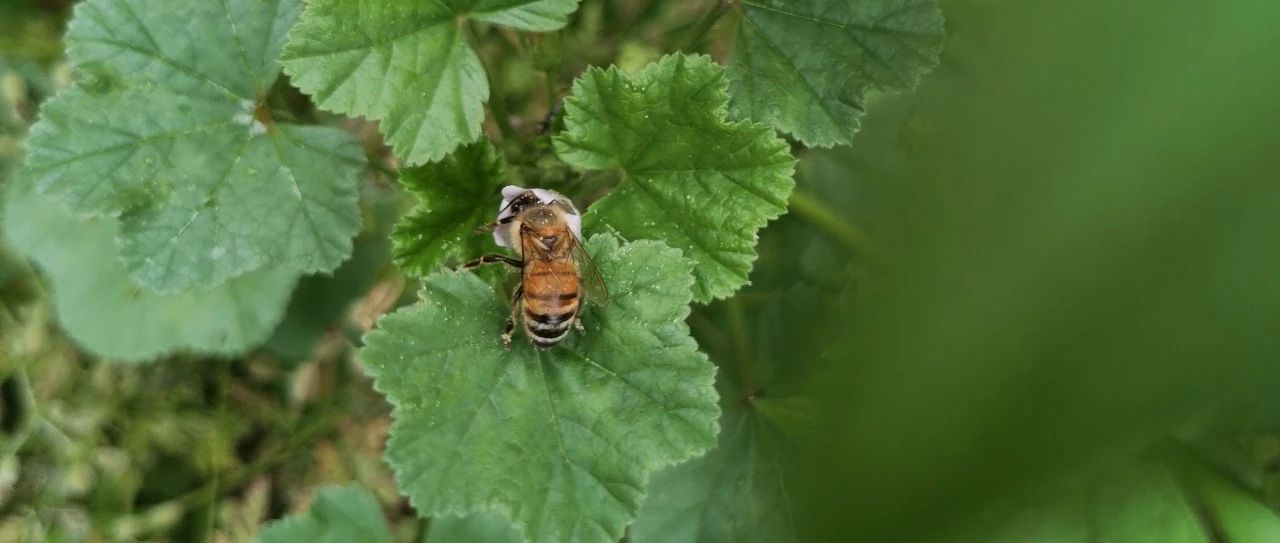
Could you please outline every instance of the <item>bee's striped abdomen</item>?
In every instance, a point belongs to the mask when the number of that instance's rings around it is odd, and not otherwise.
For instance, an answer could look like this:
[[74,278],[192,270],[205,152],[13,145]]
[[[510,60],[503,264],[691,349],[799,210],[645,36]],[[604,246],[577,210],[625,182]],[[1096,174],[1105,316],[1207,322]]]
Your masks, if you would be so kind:
[[550,347],[564,339],[573,323],[579,308],[579,282],[572,262],[541,261],[532,263],[526,268],[522,298],[524,327],[530,339],[537,347]]

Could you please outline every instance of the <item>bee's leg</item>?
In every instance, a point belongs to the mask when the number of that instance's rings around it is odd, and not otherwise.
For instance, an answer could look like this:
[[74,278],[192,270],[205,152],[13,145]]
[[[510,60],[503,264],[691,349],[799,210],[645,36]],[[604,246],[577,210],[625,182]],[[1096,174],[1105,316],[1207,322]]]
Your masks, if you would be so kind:
[[490,232],[501,226],[508,224],[516,219],[516,215],[512,215],[488,224],[476,228],[475,231],[478,234]]
[[520,284],[515,290],[512,297],[512,309],[506,322],[501,336],[504,348],[509,350],[512,337],[516,324],[516,320],[519,315],[521,307],[520,301],[523,293],[523,284]]
[[498,263],[504,263],[519,269],[523,267],[523,262],[513,258],[502,255],[494,254],[490,254],[466,263],[461,266],[462,269],[473,269],[485,264]]
[[501,336],[504,349],[510,350],[510,347],[515,326],[515,320],[516,316],[514,310],[512,314],[507,320],[504,326],[503,332]]

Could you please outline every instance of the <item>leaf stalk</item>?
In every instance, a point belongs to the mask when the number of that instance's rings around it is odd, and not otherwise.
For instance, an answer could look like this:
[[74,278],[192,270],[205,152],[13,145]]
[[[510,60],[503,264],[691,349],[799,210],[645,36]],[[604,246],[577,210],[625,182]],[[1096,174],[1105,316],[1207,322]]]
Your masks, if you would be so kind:
[[861,229],[843,218],[833,210],[802,191],[796,190],[790,195],[789,208],[803,219],[836,239],[856,255],[873,260],[879,260],[880,251],[873,239]]
[[707,10],[690,31],[689,36],[680,47],[679,51],[694,52],[699,51],[702,43],[706,40],[707,36],[722,16],[731,11],[737,4],[737,0],[716,0],[713,6]]
[[39,419],[33,393],[25,369],[22,365],[18,365],[3,382],[3,391],[5,395],[10,397],[9,403],[16,418],[13,435],[0,450],[0,458],[7,458],[16,454],[23,446],[33,431]]

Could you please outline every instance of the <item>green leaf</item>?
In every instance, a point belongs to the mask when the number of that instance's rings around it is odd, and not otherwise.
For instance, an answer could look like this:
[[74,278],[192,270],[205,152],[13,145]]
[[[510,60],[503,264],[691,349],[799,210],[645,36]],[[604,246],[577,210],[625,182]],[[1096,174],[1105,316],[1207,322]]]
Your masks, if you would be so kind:
[[1280,515],[1269,507],[1258,497],[1223,477],[1218,476],[1207,469],[1202,469],[1189,472],[1187,476],[1192,492],[1196,495],[1203,510],[1202,514],[1209,515],[1215,519],[1214,523],[1220,532],[1212,541],[1280,541]]
[[262,347],[284,361],[297,362],[314,354],[318,343],[330,333],[352,324],[348,320],[352,306],[369,291],[387,269],[391,258],[391,246],[390,231],[402,213],[403,193],[395,186],[378,186],[370,183],[361,193],[362,208],[364,212],[364,231],[354,239],[352,256],[331,274],[314,274],[301,278],[292,295],[283,320]]
[[849,143],[857,131],[868,91],[902,91],[911,89],[920,77],[938,63],[943,37],[943,18],[935,0],[743,0],[735,47],[729,66],[733,114],[768,123],[810,146],[825,147]]
[[1160,464],[1133,462],[1111,469],[1087,484],[1055,485],[1018,499],[1012,511],[993,511],[976,517],[973,524],[947,534],[947,541],[1020,543],[1027,541],[1065,543],[1152,541],[1175,543],[1206,543],[1222,541],[1280,541],[1280,516],[1241,487],[1208,469],[1198,460],[1182,460]]
[[464,21],[468,18],[528,31],[542,32],[561,28],[577,6],[577,0],[452,0],[407,2],[398,0],[312,0],[292,33],[282,62],[295,83],[324,109],[350,115],[361,115],[380,122],[380,129],[401,160],[413,165],[441,159],[459,145],[477,140],[484,116],[483,104],[489,97],[488,83],[482,62],[463,36]]
[[520,543],[524,541],[507,520],[495,513],[475,513],[464,517],[450,516],[433,517],[430,522],[429,533],[422,543]]
[[307,512],[293,515],[265,527],[253,541],[257,543],[391,543],[393,540],[378,502],[368,493],[355,485],[322,487],[316,493]]
[[[806,491],[784,472],[787,451],[805,446],[793,440],[796,429],[813,427],[816,413],[809,400],[814,381],[822,382],[824,362],[814,363],[823,348],[819,323],[831,321],[850,302],[844,293],[849,256],[835,241],[794,213],[782,218],[762,233],[758,249],[763,257],[752,274],[752,283],[731,299],[695,308],[690,322],[725,323],[721,331],[700,330],[703,348],[720,367],[717,382],[723,412],[718,445],[705,456],[654,473],[639,514],[629,533],[633,542],[708,542],[764,541],[781,543],[800,540],[797,520],[804,508],[794,500]],[[820,187],[819,197],[833,197],[825,180],[807,174],[799,182],[811,191]],[[805,154],[800,171],[810,173],[804,164],[812,161],[813,152]],[[849,189],[848,179],[841,177],[842,189]]]
[[[1169,470],[1155,467],[1140,466],[1128,469],[1130,473],[1115,474],[1097,488],[1093,489],[1088,501],[1080,510],[1088,515],[1091,508],[1094,518],[1084,518],[1076,527],[1083,530],[1078,541],[1150,541],[1199,543],[1209,541],[1199,526],[1191,505],[1187,503]],[[1028,540],[1012,534],[1004,540],[1011,543]],[[1091,526],[1101,533],[1102,537],[1090,537],[1089,530]],[[1070,522],[1058,522],[1059,529],[1070,526]]]
[[301,360],[311,355],[319,341],[332,329],[340,328],[342,320],[356,300],[367,293],[387,264],[390,254],[390,243],[384,232],[363,233],[355,239],[352,256],[330,275],[319,274],[303,277],[293,292],[283,320],[264,344],[265,349],[285,360]]
[[630,239],[658,239],[678,248],[696,262],[694,297],[699,302],[725,297],[746,283],[755,256],[756,231],[785,212],[795,164],[786,144],[769,127],[749,122],[726,122],[725,72],[705,56],[671,55],[629,77],[617,69],[590,69],[575,83],[572,96],[566,99],[565,131],[554,142],[560,158],[580,169],[619,169],[626,176],[620,186],[589,209],[584,220],[588,228],[610,227]]
[[500,191],[503,184],[503,163],[492,145],[486,140],[460,148],[442,161],[402,171],[401,182],[418,199],[418,205],[397,226],[393,236],[395,258],[401,269],[409,273],[424,275],[434,271],[452,258],[469,259],[495,247],[489,235],[477,234],[475,229],[491,222],[497,214],[497,203],[501,200]]
[[655,473],[637,519],[631,528],[631,540],[637,542],[717,542],[760,541],[779,542],[798,541],[782,474],[771,423],[754,410],[735,400],[725,403],[721,424],[722,430],[717,447],[704,456]]
[[14,247],[32,257],[51,283],[52,296],[59,321],[68,334],[87,350],[104,357],[124,361],[143,361],[177,349],[223,355],[239,354],[264,339],[281,318],[298,273],[280,269],[255,271],[209,289],[169,295],[154,294],[135,284],[122,263],[114,240],[120,228],[108,218],[78,219],[36,192],[30,179],[18,177],[8,189],[3,229]]
[[27,172],[36,177],[39,189],[79,215],[119,217],[121,257],[138,283],[162,294],[209,287],[266,266],[301,272],[330,271],[351,253],[351,238],[360,226],[355,183],[364,163],[363,152],[352,137],[335,128],[275,124],[262,100],[279,73],[275,63],[285,32],[301,10],[297,0],[254,0],[146,2],[142,0],[92,0],[78,5],[67,36],[69,56],[81,71],[80,83],[46,103],[28,141]]
[[948,541],[963,543],[1020,543],[1024,542],[1069,543],[1151,541],[1174,543],[1206,543],[1210,541],[1199,524],[1192,506],[1187,503],[1172,473],[1163,466],[1132,462],[1109,470],[1095,481],[1071,484],[1042,485],[1034,492],[1022,497],[1009,510],[1007,505],[972,518],[971,523],[946,532]]
[[596,235],[586,244],[613,296],[607,306],[586,305],[581,323],[586,327],[550,350],[537,350],[524,340],[505,351],[498,336],[509,310],[484,282],[471,273],[440,272],[424,278],[421,302],[381,319],[378,329],[368,334],[361,356],[377,387],[395,407],[386,457],[396,473],[397,483],[423,515],[459,515],[489,510],[503,513],[531,541],[616,541],[638,509],[650,470],[698,455],[714,444],[719,411],[713,383],[715,370],[690,337],[685,323],[690,299],[691,264],[675,250],[653,240],[622,244],[610,235]]

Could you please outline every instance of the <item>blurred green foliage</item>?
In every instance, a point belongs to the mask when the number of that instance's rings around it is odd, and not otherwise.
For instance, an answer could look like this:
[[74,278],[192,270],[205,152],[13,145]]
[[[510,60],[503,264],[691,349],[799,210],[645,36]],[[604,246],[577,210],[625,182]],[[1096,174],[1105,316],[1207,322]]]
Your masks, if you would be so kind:
[[[807,527],[813,536],[839,534],[859,540],[955,540],[951,529],[996,506],[1055,494],[1052,484],[1098,476],[1140,453],[1163,455],[1170,439],[1191,437],[1220,424],[1274,430],[1280,337],[1280,247],[1273,238],[1280,229],[1280,124],[1280,72],[1245,60],[1280,52],[1280,6],[1262,2],[1226,2],[1171,6],[1163,2],[1130,1],[1103,5],[1080,3],[950,3],[947,60],[906,105],[899,123],[906,160],[874,173],[887,211],[880,242],[893,250],[874,286],[864,291],[855,310],[834,322],[826,340],[833,363],[815,384],[818,415],[810,432],[798,427],[793,444]],[[1277,522],[1272,515],[1254,532],[1237,534],[1233,541],[1269,541]],[[868,121],[859,140],[891,136]],[[1173,541],[1151,535],[1116,538],[1122,541]]]

